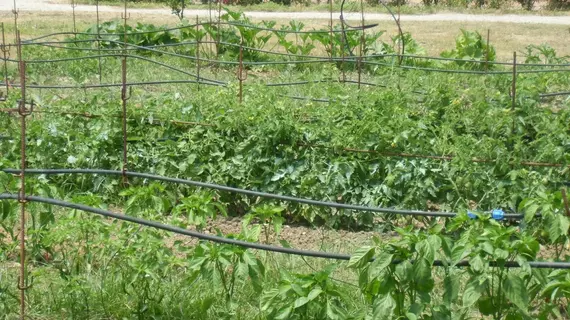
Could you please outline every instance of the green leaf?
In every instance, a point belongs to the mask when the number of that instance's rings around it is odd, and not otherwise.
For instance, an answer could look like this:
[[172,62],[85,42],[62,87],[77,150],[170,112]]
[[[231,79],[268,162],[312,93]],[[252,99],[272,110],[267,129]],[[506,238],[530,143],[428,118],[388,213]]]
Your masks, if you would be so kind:
[[483,272],[485,269],[485,264],[482,258],[478,255],[477,255],[469,261],[470,265],[470,267],[474,272],[479,273]]
[[315,288],[308,294],[307,298],[311,301],[313,300],[320,295],[323,291],[319,288]]
[[374,279],[382,273],[386,267],[390,265],[392,261],[393,255],[386,252],[381,252],[370,265],[369,270],[369,275],[370,279]]
[[390,294],[381,297],[378,297],[374,300],[373,307],[372,319],[378,320],[381,319],[391,319],[393,312],[396,307],[396,302]]
[[348,318],[347,312],[335,304],[330,300],[328,302],[327,300],[326,314],[329,319],[334,320],[343,320]]
[[478,308],[480,312],[484,315],[492,315],[496,310],[494,306],[493,307],[493,302],[491,298],[489,297],[485,297],[481,299],[480,299],[478,303]]
[[261,309],[263,311],[268,311],[273,304],[274,299],[279,295],[280,291],[279,289],[275,288],[267,291],[263,293],[260,299]]
[[279,320],[288,319],[293,309],[293,307],[291,306],[286,306],[280,309],[275,317],[275,319]]
[[10,215],[11,209],[11,204],[9,201],[3,200],[5,201],[0,201],[0,206],[2,207],[1,214],[1,219],[4,220]]
[[360,268],[364,266],[369,263],[374,255],[375,251],[374,247],[366,246],[358,249],[357,249],[351,257],[349,261],[348,266],[350,268]]
[[430,264],[434,261],[435,257],[435,253],[434,249],[430,243],[426,240],[422,240],[416,244],[416,251],[418,252],[419,256],[427,260]]
[[548,227],[549,235],[551,242],[555,242],[562,236],[567,234],[569,229],[570,225],[568,218],[562,215],[555,215],[551,217],[553,218],[548,219]]
[[533,204],[525,208],[524,218],[525,222],[530,222],[534,217],[539,208],[539,205],[537,204]]
[[434,285],[434,281],[432,277],[432,265],[426,258],[422,258],[415,262],[412,268],[412,278],[415,284],[415,287],[418,292],[429,292],[433,289]]
[[299,297],[299,298],[295,300],[293,308],[296,309],[303,306],[309,302],[311,300],[307,297]]
[[463,297],[463,306],[465,307],[469,307],[476,303],[479,299],[481,295],[484,290],[484,285],[480,283],[478,278],[473,278],[467,285],[464,292]]
[[459,294],[460,284],[460,278],[459,274],[448,274],[444,280],[444,293],[443,298],[446,305],[449,306],[454,303],[457,299]]
[[527,289],[522,278],[511,273],[509,273],[506,278],[503,285],[505,295],[509,301],[510,301],[520,309],[526,311],[528,307],[529,299]]

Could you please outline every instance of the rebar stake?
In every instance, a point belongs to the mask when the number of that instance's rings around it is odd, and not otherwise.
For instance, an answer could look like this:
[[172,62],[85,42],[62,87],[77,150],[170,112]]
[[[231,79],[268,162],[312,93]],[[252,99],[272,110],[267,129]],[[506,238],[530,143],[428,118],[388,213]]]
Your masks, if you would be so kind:
[[[14,0],[13,3],[13,8],[12,12],[14,16],[14,25],[15,39],[15,43],[18,47],[19,38],[18,29],[18,19],[19,11],[16,6],[16,0]],[[17,68],[18,66],[18,71],[20,66],[20,65],[18,62]]]
[[362,31],[360,39],[360,49],[357,68],[358,70],[358,89],[362,88],[361,87],[362,68],[363,56],[365,48],[364,41],[365,43],[365,28],[364,11],[364,7],[363,0],[360,0],[361,12],[361,27],[362,27],[361,31]]
[[128,46],[127,37],[127,22],[128,18],[127,11],[127,0],[124,0],[124,13],[122,14],[122,18],[124,22],[124,37],[122,67],[122,87],[121,91],[122,109],[122,122],[123,144],[123,153],[122,176],[122,181],[124,186],[128,185],[127,168],[128,161],[127,138],[127,100],[131,97],[127,95],[127,44]]
[[244,70],[243,61],[243,37],[240,42],[239,66],[237,74],[237,77],[239,81],[239,100],[240,104],[242,103],[243,99],[243,83],[247,78],[247,70]]
[[516,51],[514,51],[513,54],[512,78],[511,99],[512,97],[511,104],[511,110],[513,114],[512,133],[514,134],[515,130],[516,114],[515,116],[516,104],[516,93],[517,71],[517,58]]
[[330,60],[332,63],[333,59],[333,50],[334,44],[333,46],[334,36],[333,31],[334,33],[333,26],[333,9],[332,0],[329,0],[330,22],[329,20],[330,30]]
[[489,66],[489,52],[490,34],[490,29],[487,30],[486,47],[486,51],[485,68],[485,72],[488,72]]
[[217,24],[218,26],[216,36],[216,60],[219,60],[220,45],[221,39],[221,17],[222,5],[222,1],[218,0],[218,5],[219,3],[218,10],[218,15]]
[[75,11],[76,5],[75,0],[71,0],[72,13],[73,25],[73,32],[75,35],[75,37],[77,32],[76,25],[76,16]]
[[[101,48],[100,39],[101,41],[100,32],[100,28],[99,7],[99,0],[96,0],[96,11],[97,37],[98,59],[98,68],[99,82],[101,85],[102,81],[102,67],[101,52]],[[126,30],[123,31],[126,33]]]
[[199,26],[199,18],[197,14],[196,17],[196,65],[197,85],[197,90],[200,91],[200,45]]
[[9,90],[8,76],[7,65],[8,54],[10,50],[8,45],[6,44],[5,35],[5,29],[3,21],[1,24],[2,42],[0,46],[0,50],[2,51],[3,55],[3,71],[5,86],[6,93],[6,97],[8,96]]
[[18,49],[21,91],[21,98],[18,105],[18,112],[20,116],[21,126],[21,160],[19,197],[18,198],[20,205],[20,263],[18,287],[20,292],[20,319],[23,320],[26,318],[26,302],[25,295],[28,288],[27,284],[26,261],[26,203],[25,179],[26,159],[26,117],[32,113],[33,109],[33,104],[32,102],[30,110],[26,110],[26,65],[22,58],[22,51],[21,40],[19,31],[16,31]]

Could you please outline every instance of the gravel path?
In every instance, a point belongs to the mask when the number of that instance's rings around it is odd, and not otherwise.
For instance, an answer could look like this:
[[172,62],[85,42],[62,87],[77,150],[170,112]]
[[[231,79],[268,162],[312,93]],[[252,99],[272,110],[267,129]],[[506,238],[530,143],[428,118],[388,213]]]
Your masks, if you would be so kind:
[[[493,15],[483,14],[479,15],[454,13],[439,13],[437,14],[415,15],[401,15],[401,21],[453,21],[476,22],[493,22],[516,23],[562,25],[570,25],[570,15],[564,16],[515,15]],[[248,17],[256,19],[280,19],[284,20],[297,19],[301,20],[320,19],[329,19],[329,13],[325,12],[264,12],[256,11],[254,12],[245,12]],[[55,3],[49,0],[16,0],[17,8],[21,11],[52,12],[70,12],[72,9],[69,4]],[[129,9],[130,13],[145,14],[172,15],[169,9]],[[393,19],[388,14],[374,13],[369,13],[366,18],[370,21],[384,21]],[[10,12],[13,8],[13,0],[0,0],[0,13],[4,11]],[[185,10],[185,16],[208,16],[208,10]],[[95,12],[95,7],[88,5],[79,5],[74,9],[78,12]],[[122,12],[122,8],[118,7],[104,6],[100,6],[100,12]]]

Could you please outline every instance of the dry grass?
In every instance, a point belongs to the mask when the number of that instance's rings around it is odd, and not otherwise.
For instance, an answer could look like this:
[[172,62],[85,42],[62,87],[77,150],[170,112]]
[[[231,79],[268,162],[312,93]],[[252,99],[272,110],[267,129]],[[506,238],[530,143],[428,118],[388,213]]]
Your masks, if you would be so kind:
[[[401,26],[405,32],[410,32],[414,38],[426,49],[428,54],[437,56],[441,51],[450,49],[454,47],[454,39],[460,33],[460,29],[476,30],[485,36],[490,29],[490,42],[497,49],[497,59],[504,61],[512,60],[513,51],[522,52],[528,44],[547,44],[553,47],[560,56],[570,55],[570,30],[569,26],[538,24],[492,23],[458,22],[407,22],[403,21]],[[19,18],[19,23],[23,37],[35,36],[60,31],[70,31],[73,27],[72,19],[69,13],[44,12],[36,13],[22,12]],[[130,21],[140,21],[163,25],[175,25],[178,21],[174,16],[139,14],[132,13]],[[82,13],[76,15],[78,29],[83,30],[88,26],[95,23],[95,13]],[[13,39],[13,16],[9,13],[0,13],[0,21],[6,23],[7,35],[8,39]],[[393,23],[382,21],[377,29],[382,30],[388,30],[383,39],[387,41],[389,36],[397,35],[397,29]],[[305,22],[308,28],[327,28],[327,22],[314,20]],[[119,13],[104,13],[101,17],[102,21],[121,18]],[[289,21],[277,21],[281,24],[287,24]]]

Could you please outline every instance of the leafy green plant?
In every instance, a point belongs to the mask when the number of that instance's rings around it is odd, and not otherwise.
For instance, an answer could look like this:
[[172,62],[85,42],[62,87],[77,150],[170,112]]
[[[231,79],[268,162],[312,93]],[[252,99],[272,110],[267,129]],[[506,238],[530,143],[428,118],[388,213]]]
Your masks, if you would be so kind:
[[291,274],[285,271],[280,270],[281,277],[278,288],[272,288],[264,291],[260,301],[262,311],[266,313],[268,317],[275,319],[305,319],[309,318],[328,319],[349,319],[349,314],[346,309],[345,298],[344,294],[333,284],[330,275],[337,265],[329,265],[322,270],[309,274],[299,274],[295,273]]
[[285,208],[280,206],[274,206],[266,204],[262,204],[264,205],[253,207],[249,213],[244,216],[243,220],[243,224],[247,226],[251,221],[256,220],[260,222],[263,227],[265,238],[265,243],[270,243],[269,237],[270,237],[269,227],[272,226],[276,237],[278,237],[282,229],[285,219],[281,215]]
[[200,191],[179,199],[179,203],[174,207],[173,212],[174,216],[179,215],[186,217],[188,224],[196,226],[201,231],[206,225],[208,218],[215,220],[218,214],[225,216],[228,216],[225,207],[217,201],[217,198],[213,192],[207,191]]
[[125,213],[131,215],[136,215],[141,213],[145,213],[155,215],[160,215],[171,210],[172,208],[172,198],[159,195],[166,193],[166,189],[162,184],[153,182],[146,186],[132,187],[120,192],[120,196],[128,198],[125,204]]
[[231,304],[234,295],[236,284],[247,280],[253,287],[256,292],[261,292],[265,273],[265,267],[262,261],[251,252],[243,248],[229,245],[221,245],[210,243],[201,243],[195,249],[190,262],[190,269],[195,273],[195,277],[200,276],[215,284],[215,287],[221,287],[226,304]]
[[481,35],[481,34],[476,31],[474,32],[462,29],[461,34],[456,39],[456,47],[452,50],[442,52],[441,57],[448,58],[473,61],[474,62],[466,61],[454,61],[451,63],[472,70],[480,70],[493,67],[491,65],[487,65],[483,62],[490,61],[495,61],[496,56],[496,52],[494,47],[486,44]]

